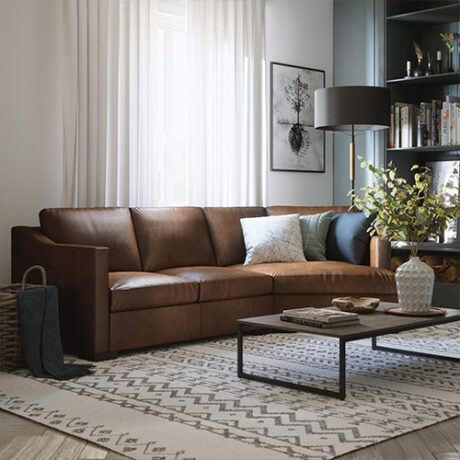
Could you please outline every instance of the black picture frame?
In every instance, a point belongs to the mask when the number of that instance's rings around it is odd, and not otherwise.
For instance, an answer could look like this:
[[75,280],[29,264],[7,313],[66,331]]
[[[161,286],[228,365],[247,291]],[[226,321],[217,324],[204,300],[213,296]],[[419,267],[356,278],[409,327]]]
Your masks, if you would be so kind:
[[[321,130],[314,130],[314,90],[325,87],[326,74],[324,70],[287,64],[273,61],[270,66],[270,171],[302,172],[325,173],[325,133]],[[295,110],[292,105],[302,106],[302,99],[299,95],[302,91],[306,93],[303,109]],[[294,93],[296,101],[288,102]],[[309,81],[308,88],[303,87]],[[284,91],[284,101],[281,92]],[[296,72],[298,77],[293,78]]]

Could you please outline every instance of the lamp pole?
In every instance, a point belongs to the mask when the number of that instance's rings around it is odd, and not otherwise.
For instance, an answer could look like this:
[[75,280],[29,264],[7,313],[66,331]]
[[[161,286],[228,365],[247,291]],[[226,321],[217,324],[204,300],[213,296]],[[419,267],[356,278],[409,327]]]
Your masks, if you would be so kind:
[[[352,124],[351,139],[350,146],[349,165],[349,169],[351,185],[351,190],[354,191],[355,183],[355,143],[354,124]],[[351,205],[355,201],[353,200],[353,196],[350,197],[351,201]]]

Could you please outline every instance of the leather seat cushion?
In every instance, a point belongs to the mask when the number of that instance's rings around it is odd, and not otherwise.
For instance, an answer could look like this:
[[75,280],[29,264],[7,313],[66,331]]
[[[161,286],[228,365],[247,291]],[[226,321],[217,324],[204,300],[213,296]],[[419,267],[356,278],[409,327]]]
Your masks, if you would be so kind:
[[235,270],[231,268],[221,267],[211,267],[200,266],[196,267],[183,267],[164,270],[159,273],[180,277],[199,283],[200,289],[199,301],[207,301],[233,299],[271,294],[273,285],[273,281],[271,276],[261,273],[243,270]]
[[111,311],[121,311],[136,310],[148,308],[195,303],[198,299],[198,283],[186,279],[163,274],[143,272],[111,272],[109,275],[109,286],[111,297]]
[[251,271],[271,275],[274,280],[273,294],[341,294],[345,293],[356,294],[394,294],[396,290],[394,275],[390,270],[338,261],[309,261],[307,262],[279,263],[273,263],[250,265],[236,265],[231,268],[240,271]]

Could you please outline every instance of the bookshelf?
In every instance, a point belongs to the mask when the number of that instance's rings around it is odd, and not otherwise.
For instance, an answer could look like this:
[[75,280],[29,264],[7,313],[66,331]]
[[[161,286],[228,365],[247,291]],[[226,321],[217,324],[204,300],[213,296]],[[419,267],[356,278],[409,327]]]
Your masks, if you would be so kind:
[[[430,102],[434,100],[444,101],[448,95],[460,98],[460,65],[459,58],[460,38],[456,43],[457,48],[453,55],[453,67],[455,72],[447,72],[447,48],[440,37],[440,33],[460,33],[460,1],[385,0],[385,69],[384,80],[391,93],[391,103],[399,102],[418,105],[422,102]],[[410,169],[413,164],[424,165],[428,162],[439,162],[449,160],[460,160],[460,145],[443,145],[416,147],[388,148],[389,135],[385,152],[385,163],[392,161],[398,169],[398,173],[409,179],[413,176]],[[412,41],[419,43],[424,53],[423,67],[426,68],[428,50],[432,57],[432,68],[436,73],[436,51],[443,50],[442,72],[427,76],[406,78],[406,61],[411,60],[413,70],[417,63]],[[460,258],[460,243],[444,243],[426,242],[421,245],[420,252],[439,261]],[[435,287],[434,305],[459,308],[460,302],[460,288],[458,283],[436,282]],[[408,249],[403,243],[391,245],[394,256],[403,256],[408,254]]]
[[[460,0],[437,1],[385,0],[385,77],[386,85],[390,90],[392,103],[399,102],[418,105],[422,102],[429,102],[433,100],[444,101],[448,95],[460,97],[460,77],[459,48],[453,54],[453,65],[455,72],[447,72],[447,48],[441,39],[440,33],[449,32],[460,33]],[[392,160],[402,174],[409,173],[411,165],[416,162],[421,165],[426,161],[460,160],[460,145],[432,146],[396,148],[386,148],[385,155],[385,164]],[[436,72],[436,51],[441,50],[443,54],[442,72],[427,76],[405,78],[406,61],[410,60],[414,69],[416,63],[416,59],[412,42],[414,40],[420,45],[424,53],[423,67],[426,67],[427,51],[432,55],[432,68]],[[460,40],[456,44],[460,49]]]

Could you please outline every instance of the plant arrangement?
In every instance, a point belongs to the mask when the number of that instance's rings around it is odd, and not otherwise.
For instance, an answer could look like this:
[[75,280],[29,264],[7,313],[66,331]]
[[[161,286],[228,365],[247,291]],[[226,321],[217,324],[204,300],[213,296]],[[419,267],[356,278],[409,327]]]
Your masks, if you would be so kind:
[[361,167],[366,168],[371,172],[375,180],[375,185],[363,187],[361,191],[365,192],[363,198],[351,191],[355,207],[364,211],[367,217],[375,216],[368,230],[371,235],[378,235],[387,237],[392,240],[405,242],[408,246],[412,257],[416,257],[421,243],[432,237],[440,236],[448,226],[449,221],[460,216],[460,205],[458,191],[459,176],[458,169],[454,169],[451,178],[445,184],[441,184],[438,193],[432,192],[432,177],[430,168],[415,165],[410,169],[414,171],[413,184],[397,174],[397,170],[391,162],[387,168],[378,169],[359,157],[361,161]]
[[455,47],[452,42],[459,36],[457,33],[441,33],[440,36],[442,37],[442,41],[444,42],[450,53],[454,53]]
[[454,41],[458,39],[460,34],[456,33],[441,33],[440,35],[443,41],[448,49],[448,71],[451,72],[453,71],[452,64],[452,57],[453,53],[455,50]]
[[414,48],[415,54],[417,58],[417,65],[414,70],[414,77],[418,77],[423,75],[424,73],[422,67],[423,51],[419,44],[417,43],[418,42],[412,41]]

